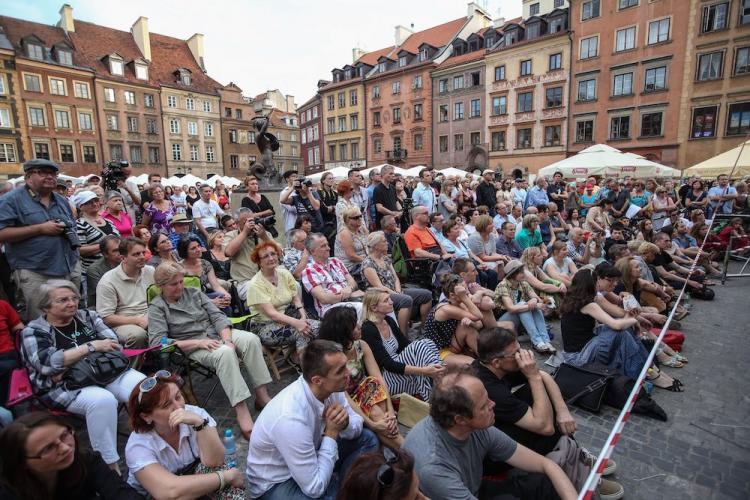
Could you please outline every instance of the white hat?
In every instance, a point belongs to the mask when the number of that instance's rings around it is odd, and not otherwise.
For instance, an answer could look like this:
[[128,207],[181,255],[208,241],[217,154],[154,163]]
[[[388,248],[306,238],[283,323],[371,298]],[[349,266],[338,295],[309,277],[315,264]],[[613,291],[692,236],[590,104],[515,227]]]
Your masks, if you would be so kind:
[[79,192],[74,195],[71,200],[74,204],[74,205],[79,206],[89,202],[94,199],[98,199],[98,195],[94,192],[89,190],[85,190]]

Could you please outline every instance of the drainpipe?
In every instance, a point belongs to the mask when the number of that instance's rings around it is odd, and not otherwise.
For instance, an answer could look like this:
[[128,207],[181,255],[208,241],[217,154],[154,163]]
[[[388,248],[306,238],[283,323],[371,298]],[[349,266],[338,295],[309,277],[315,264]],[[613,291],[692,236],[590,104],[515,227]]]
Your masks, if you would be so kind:
[[569,73],[568,84],[569,96],[568,101],[567,124],[566,139],[565,156],[568,157],[570,142],[570,138],[572,127],[569,125],[572,121],[572,99],[574,83],[573,80],[573,47],[572,30],[568,29],[569,49]]

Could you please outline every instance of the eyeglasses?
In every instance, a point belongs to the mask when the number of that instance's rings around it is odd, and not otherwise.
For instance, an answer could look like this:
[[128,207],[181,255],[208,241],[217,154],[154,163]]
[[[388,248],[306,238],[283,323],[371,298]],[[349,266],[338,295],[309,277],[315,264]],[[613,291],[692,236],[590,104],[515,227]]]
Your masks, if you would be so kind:
[[73,296],[71,297],[66,297],[54,300],[53,303],[58,304],[74,303],[78,303],[80,299],[77,297]]
[[358,220],[362,218],[362,215],[357,215],[355,216],[350,216],[349,219],[353,219]]
[[146,378],[140,383],[139,388],[138,402],[140,405],[143,394],[149,392],[155,388],[158,382],[158,379],[168,378],[172,375],[170,371],[164,370],[159,370],[151,377]]
[[391,466],[399,461],[399,455],[395,455],[388,458],[384,464],[379,467],[376,475],[377,481],[380,486],[384,488],[390,487],[393,483],[395,479],[395,469]]
[[520,347],[514,351],[510,353],[501,353],[494,357],[497,359],[512,358],[516,357],[514,356],[519,353],[521,349],[520,350]]
[[35,169],[33,170],[29,170],[29,173],[34,174],[36,174],[40,176],[52,176],[56,177],[57,176],[57,172],[53,170],[43,170]]
[[25,457],[28,459],[46,459],[58,452],[60,445],[64,443],[69,445],[73,443],[75,432],[73,428],[67,427],[60,435],[56,441],[47,445],[40,451],[38,455]]

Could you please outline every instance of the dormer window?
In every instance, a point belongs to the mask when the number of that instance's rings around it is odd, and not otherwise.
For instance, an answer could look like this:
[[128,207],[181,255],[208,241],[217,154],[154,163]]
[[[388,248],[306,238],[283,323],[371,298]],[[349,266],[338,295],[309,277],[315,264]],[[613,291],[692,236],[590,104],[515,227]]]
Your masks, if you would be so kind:
[[380,62],[382,63],[378,63],[378,72],[383,73],[386,71],[386,63],[384,62]]
[[419,52],[419,61],[422,62],[426,61],[428,58],[428,52],[427,48],[421,48]]
[[399,57],[398,62],[399,67],[405,67],[407,64],[407,56],[405,55],[403,55]]
[[42,46],[37,44],[29,43],[27,46],[27,54],[29,58],[40,60],[44,60],[44,50]]
[[493,36],[488,36],[485,40],[485,48],[490,48],[494,45],[495,41],[495,37]]
[[540,23],[536,22],[538,23],[532,23],[527,25],[525,31],[526,39],[530,39],[537,38],[540,34]]
[[191,79],[191,75],[189,70],[183,68],[178,70],[179,74],[179,79],[182,85],[189,86],[190,86],[192,81]]
[[73,65],[72,58],[72,52],[65,50],[57,50],[57,59],[59,64],[71,66]]
[[148,75],[148,68],[146,65],[142,64],[136,64],[135,67],[135,74],[137,79],[144,80],[148,80],[149,76]]
[[349,69],[347,69],[344,74],[345,81],[346,80],[351,79],[351,70]]
[[124,67],[123,62],[124,61],[110,58],[110,70],[111,74],[119,76],[124,76]]

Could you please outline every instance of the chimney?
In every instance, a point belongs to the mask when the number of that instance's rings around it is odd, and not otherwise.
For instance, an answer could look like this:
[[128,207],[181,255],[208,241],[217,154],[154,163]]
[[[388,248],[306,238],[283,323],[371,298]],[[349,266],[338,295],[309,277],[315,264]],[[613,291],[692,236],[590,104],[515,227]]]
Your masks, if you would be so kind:
[[352,59],[353,63],[355,63],[365,54],[364,50],[358,47],[356,47],[352,49]]
[[399,46],[406,41],[406,39],[414,32],[411,30],[401,25],[397,25],[395,28],[395,46]]
[[72,13],[73,11],[72,7],[68,4],[63,4],[59,12],[61,17],[58,26],[62,28],[66,33],[70,33],[75,32],[74,22]]
[[492,26],[495,28],[499,28],[503,26],[505,24],[506,20],[504,17],[500,17],[494,20],[493,19]]
[[198,64],[204,72],[206,71],[204,63],[204,57],[203,34],[196,33],[189,39],[187,41],[188,46],[194,58]]
[[291,113],[297,112],[296,111],[296,106],[294,100],[294,96],[290,95],[286,95],[286,112]]
[[141,16],[137,20],[131,27],[131,33],[135,42],[144,58],[149,61],[151,61],[150,41],[150,36],[148,26],[148,18]]

